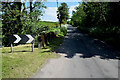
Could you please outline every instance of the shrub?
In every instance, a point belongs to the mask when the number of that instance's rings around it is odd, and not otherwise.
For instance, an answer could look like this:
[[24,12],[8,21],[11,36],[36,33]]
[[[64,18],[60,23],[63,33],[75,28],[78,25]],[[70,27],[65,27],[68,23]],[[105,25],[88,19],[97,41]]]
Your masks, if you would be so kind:
[[62,25],[60,28],[61,33],[63,33],[64,37],[67,33],[68,24],[64,24],[66,25]]
[[89,29],[90,35],[97,36],[99,36],[103,34],[104,32],[101,28],[97,27],[93,27]]

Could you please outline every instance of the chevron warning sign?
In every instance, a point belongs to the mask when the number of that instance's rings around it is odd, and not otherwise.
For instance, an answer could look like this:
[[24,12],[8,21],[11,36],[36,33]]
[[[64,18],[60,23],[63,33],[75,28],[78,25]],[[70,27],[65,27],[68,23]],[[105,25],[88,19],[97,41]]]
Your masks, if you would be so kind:
[[12,34],[14,35],[10,35],[9,38],[9,42],[12,43],[25,43],[23,44],[30,43],[34,43],[34,39],[35,39],[34,35],[22,35]]
[[13,43],[18,43],[23,44],[21,43],[25,44],[28,43],[32,43],[32,53],[34,50],[34,39],[35,39],[34,35],[20,35],[14,34],[9,36],[9,41],[11,44],[11,52],[13,52]]

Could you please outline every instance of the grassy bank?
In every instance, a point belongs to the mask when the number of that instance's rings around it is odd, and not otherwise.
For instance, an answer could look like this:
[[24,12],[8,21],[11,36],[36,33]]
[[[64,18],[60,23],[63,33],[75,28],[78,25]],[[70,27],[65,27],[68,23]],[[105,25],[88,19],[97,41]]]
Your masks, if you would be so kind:
[[56,47],[60,44],[62,43],[63,37],[56,37],[58,38],[54,38],[52,41],[51,40],[49,45],[51,46],[47,46],[46,49],[40,48],[42,49],[36,48],[35,48],[34,52],[31,52],[32,49],[31,48],[32,45],[30,44],[15,46],[13,49],[13,51],[14,52],[10,53],[10,47],[3,47],[2,50],[2,54],[3,52],[2,57],[2,78],[26,78],[30,77],[34,73],[42,66],[47,59],[52,58],[58,58],[59,56],[59,55],[53,52]]

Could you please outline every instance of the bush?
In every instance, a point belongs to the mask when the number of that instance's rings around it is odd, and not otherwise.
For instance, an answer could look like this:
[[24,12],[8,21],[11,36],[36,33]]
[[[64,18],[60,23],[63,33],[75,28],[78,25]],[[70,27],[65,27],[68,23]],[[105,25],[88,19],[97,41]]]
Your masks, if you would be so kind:
[[53,32],[57,35],[55,36],[65,36],[67,32],[68,24],[64,24],[66,25],[61,25],[61,27],[54,28],[50,29],[47,31],[45,32]]
[[97,27],[93,27],[89,29],[90,35],[97,36],[101,36],[104,32],[101,28]]
[[78,26],[77,28],[83,33],[89,33],[89,29],[85,27]]
[[[48,33],[49,35],[49,33],[52,35],[50,35],[51,39],[55,37],[56,36],[60,37],[64,37],[66,35],[68,26],[67,24],[63,25],[60,27],[56,27],[56,28],[53,26],[54,27],[44,26],[45,29],[45,27],[48,28],[44,30],[45,32],[42,31],[39,35],[42,33]],[[38,35],[36,35],[35,40],[35,46],[37,46],[38,42],[37,38],[38,40]],[[55,34],[53,36],[51,33]],[[48,39],[47,41],[49,42]]]
[[68,24],[64,24],[66,25],[62,25],[60,28],[61,33],[63,33],[64,37],[67,33]]

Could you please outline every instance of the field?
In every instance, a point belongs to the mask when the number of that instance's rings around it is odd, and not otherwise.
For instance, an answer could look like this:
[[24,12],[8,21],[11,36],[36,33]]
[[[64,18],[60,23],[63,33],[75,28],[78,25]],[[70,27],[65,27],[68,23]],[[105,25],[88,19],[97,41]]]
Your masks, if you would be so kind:
[[56,22],[52,22],[44,21],[40,21],[40,24],[46,26],[51,26],[54,25],[52,26],[57,25],[60,23]]

